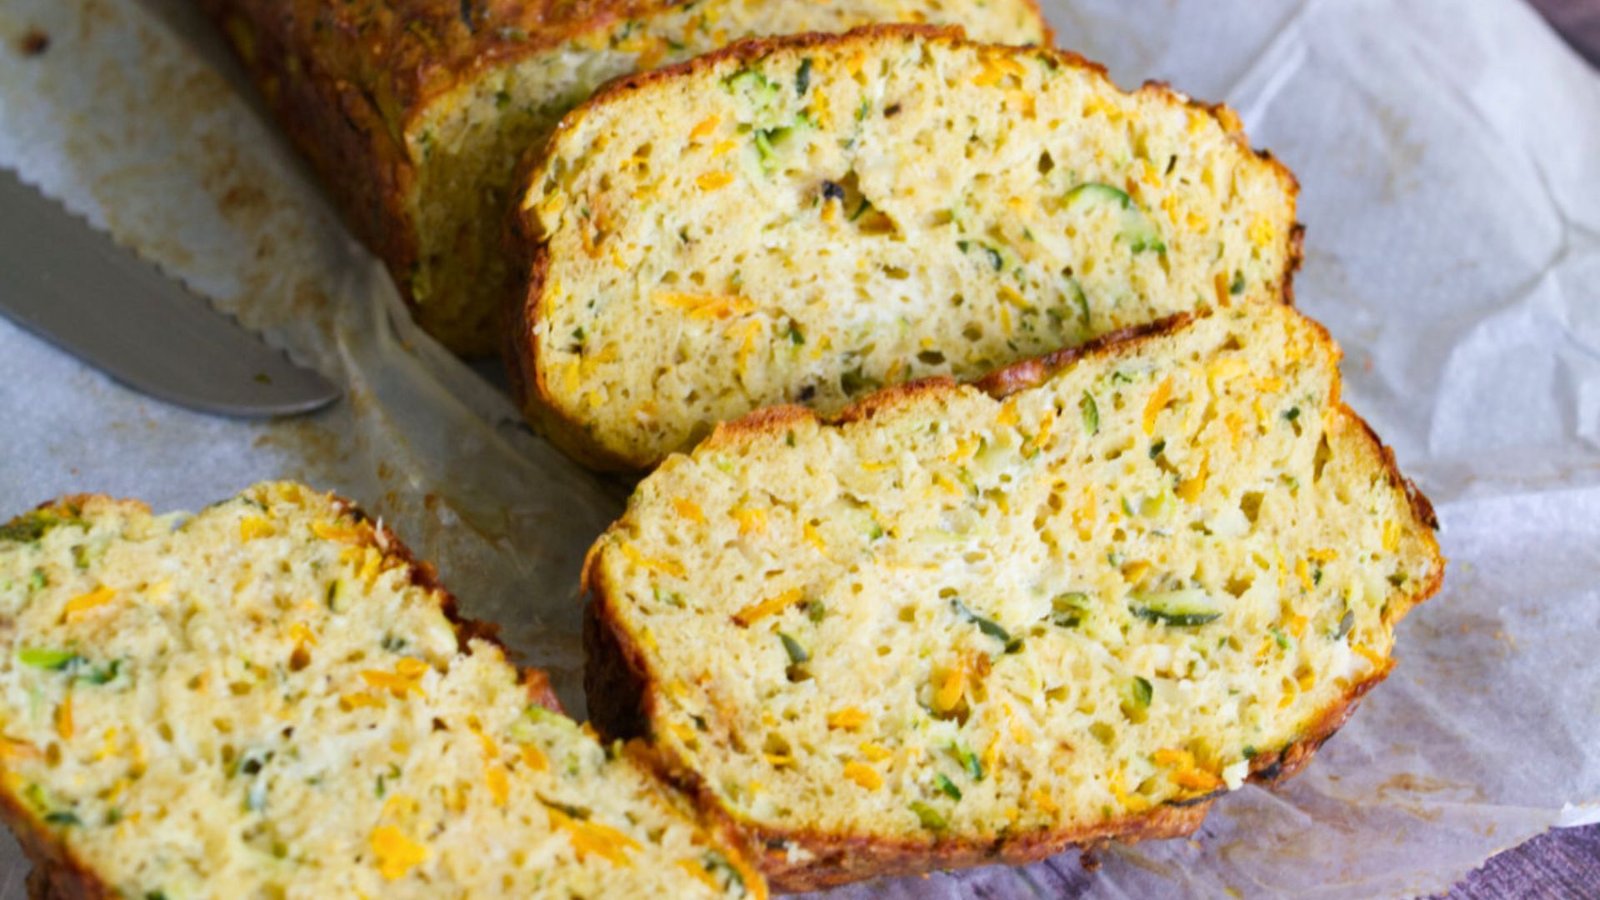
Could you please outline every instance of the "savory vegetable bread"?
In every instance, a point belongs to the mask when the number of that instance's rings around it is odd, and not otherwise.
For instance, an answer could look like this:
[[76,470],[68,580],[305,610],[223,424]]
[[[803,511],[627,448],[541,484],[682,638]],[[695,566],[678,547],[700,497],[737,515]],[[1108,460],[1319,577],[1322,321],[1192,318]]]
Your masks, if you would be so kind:
[[152,516],[144,505],[94,496],[66,498],[0,527],[0,811],[35,863],[34,894],[55,897],[762,896],[763,883],[734,850],[709,837],[622,745],[604,745],[559,712],[542,673],[512,667],[485,627],[455,617],[452,599],[392,535],[344,502],[289,483],[264,484],[193,516]]
[[821,3],[774,0],[419,0],[380,3],[325,0],[200,0],[219,23],[293,141],[318,171],[357,235],[383,259],[423,327],[459,353],[483,355],[500,349],[499,310],[515,287],[514,271],[500,250],[517,161],[526,149],[543,141],[560,116],[608,78],[700,54],[749,35],[841,30],[873,21],[932,22],[964,26],[973,36],[1004,43],[1048,42],[1048,31],[1032,0],[830,0]]
[[528,418],[570,451],[600,468],[644,468],[703,437],[714,424],[768,404],[796,401],[830,413],[874,387],[935,374],[967,378],[1116,329],[1243,295],[1283,297],[1298,256],[1294,179],[1284,167],[1250,149],[1232,112],[1198,104],[1158,84],[1123,94],[1096,66],[1064,52],[979,45],[946,31],[880,25],[850,34],[749,42],[662,72],[615,82],[567,117],[551,142],[522,203],[531,248],[530,278],[509,356]]
[[1250,304],[1168,321],[1004,370],[973,388],[935,379],[880,392],[829,421],[799,406],[768,410],[720,428],[689,455],[674,455],[642,482],[626,513],[590,551],[590,713],[605,735],[648,734],[672,775],[697,792],[705,809],[748,834],[775,888],[808,888],[871,875],[1040,858],[1073,843],[1179,835],[1196,829],[1211,799],[1249,779],[1274,780],[1296,772],[1390,668],[1395,624],[1439,586],[1443,570],[1427,502],[1397,473],[1390,453],[1339,399],[1338,350],[1323,330],[1284,305]]

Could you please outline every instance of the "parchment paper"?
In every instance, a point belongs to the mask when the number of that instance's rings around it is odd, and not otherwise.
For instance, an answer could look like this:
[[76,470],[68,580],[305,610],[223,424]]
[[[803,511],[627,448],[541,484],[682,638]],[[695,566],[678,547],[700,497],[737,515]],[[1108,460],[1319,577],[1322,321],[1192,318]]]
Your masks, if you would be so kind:
[[[1518,0],[1166,0],[1044,0],[1062,45],[1104,61],[1124,86],[1155,77],[1240,110],[1254,141],[1281,156],[1300,176],[1308,258],[1295,287],[1300,306],[1327,324],[1346,349],[1346,392],[1437,504],[1451,565],[1443,592],[1401,626],[1398,667],[1304,774],[1276,793],[1249,787],[1222,800],[1195,838],[1110,850],[1091,874],[1070,854],[1024,869],[995,868],[857,887],[839,896],[1395,896],[1442,891],[1493,853],[1554,826],[1600,820],[1600,329],[1600,81]],[[452,358],[410,325],[384,272],[348,238],[304,169],[267,122],[220,43],[184,0],[7,0],[0,8],[0,165],[12,166],[345,386],[348,399],[313,418],[255,424],[194,415],[139,397],[0,319],[0,516],[71,490],[145,498],[159,509],[195,508],[264,478],[295,477],[358,499],[437,565],[471,615],[497,621],[525,660],[552,669],[568,707],[580,711],[577,574],[584,548],[620,510],[627,486],[592,478],[527,432],[495,382]],[[0,837],[0,899],[21,897],[25,863]],[[32,57],[19,50],[30,29],[49,35],[48,50]]]

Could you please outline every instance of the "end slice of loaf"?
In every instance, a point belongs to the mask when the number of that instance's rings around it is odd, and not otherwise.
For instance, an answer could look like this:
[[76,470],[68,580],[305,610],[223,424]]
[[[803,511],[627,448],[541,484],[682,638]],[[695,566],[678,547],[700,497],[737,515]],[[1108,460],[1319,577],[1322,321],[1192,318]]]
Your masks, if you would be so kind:
[[513,668],[485,627],[456,617],[452,599],[392,535],[347,503],[290,483],[264,484],[193,516],[154,516],[141,504],[94,496],[66,498],[0,527],[0,811],[35,863],[34,888],[47,896],[185,897],[346,896],[762,896],[765,887],[734,850],[710,837],[623,745],[604,745],[560,712],[541,672]]
[[945,32],[886,26],[843,35],[750,42],[665,71],[615,82],[564,120],[523,198],[524,227],[532,248],[530,276],[510,354],[528,418],[575,454],[602,468],[645,468],[706,435],[714,424],[772,403],[797,402],[831,413],[876,387],[936,374],[965,379],[1114,330],[1241,297],[1280,299],[1298,259],[1294,179],[1282,166],[1249,148],[1235,115],[1152,84],[1130,94],[1116,89],[1100,67],[1062,51],[984,46]]
[[293,140],[316,168],[358,235],[383,259],[422,326],[457,353],[491,355],[503,345],[501,309],[515,292],[519,276],[502,251],[503,222],[515,204],[515,171],[525,151],[544,142],[560,116],[608,79],[686,59],[753,35],[840,31],[873,22],[928,22],[965,27],[973,36],[1003,43],[1048,43],[1049,31],[1032,0],[829,0],[820,3],[791,0],[621,0],[481,2],[470,0],[411,0],[403,4],[308,0],[200,0],[219,23]]
[[1211,799],[1247,781],[1288,777],[1344,722],[1359,698],[1389,672],[1396,622],[1439,587],[1443,571],[1431,511],[1364,423],[1338,400],[1337,348],[1320,328],[1283,305],[1255,305],[1175,320],[1012,368],[973,388],[935,380],[882,391],[830,422],[798,406],[766,411],[722,428],[689,455],[674,455],[641,484],[627,512],[590,552],[590,707],[603,733],[650,735],[675,776],[695,789],[705,807],[749,834],[775,887],[802,889],[873,875],[1039,858],[1076,843],[1179,835],[1197,828]]

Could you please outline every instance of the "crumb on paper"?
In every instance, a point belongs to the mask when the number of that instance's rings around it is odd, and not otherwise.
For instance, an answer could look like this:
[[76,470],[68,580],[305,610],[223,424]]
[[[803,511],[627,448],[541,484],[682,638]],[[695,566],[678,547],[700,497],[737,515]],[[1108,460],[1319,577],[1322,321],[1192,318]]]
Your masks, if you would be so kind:
[[18,42],[18,48],[25,57],[36,57],[41,55],[49,49],[51,38],[47,32],[37,27],[30,27],[24,33]]

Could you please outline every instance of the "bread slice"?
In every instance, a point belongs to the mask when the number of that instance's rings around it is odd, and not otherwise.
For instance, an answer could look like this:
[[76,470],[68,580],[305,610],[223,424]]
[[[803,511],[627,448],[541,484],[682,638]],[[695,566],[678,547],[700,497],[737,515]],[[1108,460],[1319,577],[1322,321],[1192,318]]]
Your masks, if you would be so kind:
[[1110,331],[1243,295],[1279,299],[1298,259],[1294,180],[1285,168],[1249,148],[1231,111],[1194,102],[1158,84],[1123,94],[1095,64],[1056,50],[985,47],[948,32],[884,26],[837,37],[812,36],[746,43],[665,71],[616,82],[569,116],[553,139],[522,203],[533,256],[511,357],[528,418],[577,456],[603,468],[646,468],[704,436],[714,424],[773,403],[796,402],[830,413],[875,387],[936,374],[964,379]]
[[36,864],[32,884],[38,895],[72,897],[762,896],[765,887],[735,851],[704,832],[623,745],[605,745],[561,714],[541,672],[513,668],[485,627],[456,617],[452,599],[390,533],[345,502],[290,483],[263,484],[194,516],[153,516],[142,504],[92,496],[66,498],[0,527],[0,812]]
[[975,36],[1004,43],[1048,43],[1049,31],[1032,0],[829,0],[820,3],[783,0],[624,0],[489,2],[482,0],[413,0],[404,4],[309,0],[200,0],[219,23],[293,141],[311,161],[359,237],[383,259],[422,326],[458,353],[487,356],[502,347],[500,309],[514,293],[519,275],[501,252],[503,224],[513,204],[514,173],[523,151],[543,142],[560,116],[609,78],[685,59],[751,35],[840,30],[875,21],[928,22],[963,26]]
[[1439,587],[1443,570],[1427,502],[1396,471],[1390,453],[1339,399],[1338,350],[1322,329],[1285,306],[1251,304],[1164,322],[1003,371],[974,388],[936,379],[883,391],[827,421],[800,407],[775,408],[722,427],[689,455],[674,455],[641,483],[626,513],[592,549],[588,565],[591,716],[605,735],[649,734],[673,775],[764,851],[763,867],[777,889],[813,888],[865,876],[1040,858],[1075,843],[1180,835],[1196,829],[1211,799],[1249,780],[1274,780],[1296,772],[1390,668],[1396,622]]

